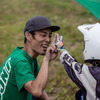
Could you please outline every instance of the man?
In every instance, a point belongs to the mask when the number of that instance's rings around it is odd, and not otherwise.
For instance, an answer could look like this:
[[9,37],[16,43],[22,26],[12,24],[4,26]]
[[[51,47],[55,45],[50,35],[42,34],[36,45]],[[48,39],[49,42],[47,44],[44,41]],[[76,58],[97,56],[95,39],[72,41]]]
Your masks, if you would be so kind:
[[[49,65],[50,61],[56,58],[58,52],[57,51],[55,46],[56,36],[55,34],[55,36],[52,43],[50,47],[48,47],[51,41],[52,32],[59,30],[61,28],[58,26],[51,26],[50,22],[46,17],[42,16],[37,16],[35,17],[30,19],[26,24],[25,29],[24,27],[25,42],[24,47],[17,47],[13,52],[7,59],[3,64],[0,69],[0,100],[36,100],[37,97],[40,100],[50,100],[46,92],[45,91],[45,87],[47,83],[48,79],[48,75]],[[38,63],[36,58],[40,55],[45,55],[42,63],[41,68],[39,68]]]

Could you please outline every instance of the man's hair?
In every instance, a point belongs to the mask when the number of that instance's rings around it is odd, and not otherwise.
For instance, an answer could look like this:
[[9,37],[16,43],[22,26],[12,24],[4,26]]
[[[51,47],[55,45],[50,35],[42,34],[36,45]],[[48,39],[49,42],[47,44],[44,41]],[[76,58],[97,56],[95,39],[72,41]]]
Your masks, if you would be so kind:
[[[29,32],[32,36],[34,39],[36,38],[34,38],[35,32],[36,31],[31,31],[33,32]],[[25,36],[24,41],[25,44],[27,40]]]

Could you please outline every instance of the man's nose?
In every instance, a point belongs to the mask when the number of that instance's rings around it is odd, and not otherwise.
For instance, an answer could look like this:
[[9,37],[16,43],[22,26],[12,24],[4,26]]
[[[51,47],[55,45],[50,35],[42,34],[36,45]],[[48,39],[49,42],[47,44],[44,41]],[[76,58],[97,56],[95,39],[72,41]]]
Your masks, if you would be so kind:
[[51,38],[48,36],[47,35],[46,42],[50,42],[49,43],[51,42]]

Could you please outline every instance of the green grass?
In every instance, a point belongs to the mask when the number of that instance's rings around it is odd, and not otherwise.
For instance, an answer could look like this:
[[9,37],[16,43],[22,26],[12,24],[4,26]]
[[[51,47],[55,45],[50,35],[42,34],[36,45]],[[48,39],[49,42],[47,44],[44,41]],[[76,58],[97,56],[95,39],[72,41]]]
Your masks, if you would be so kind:
[[[4,0],[0,0],[0,67],[2,64],[9,55],[14,49],[17,46],[23,46],[24,44],[24,34],[23,32],[26,21],[30,18],[34,16],[42,15],[48,17],[53,25],[59,25],[61,28],[61,30],[57,32],[62,35],[63,35],[63,41],[66,48],[72,56],[73,55],[79,62],[83,63],[83,56],[82,54],[84,45],[83,36],[79,30],[77,28],[79,25],[84,24],[95,23],[98,21],[93,15],[80,5],[76,2],[73,0],[8,0],[10,1]],[[64,66],[60,63],[59,56],[61,55],[58,55],[58,56],[55,60],[51,62],[49,70],[49,78],[48,83],[46,88],[51,99],[52,100],[72,100],[76,99],[74,97],[75,93],[78,89],[78,88],[71,80],[68,76],[64,69]],[[43,56],[39,56],[38,58],[39,62],[39,65],[41,65]]]

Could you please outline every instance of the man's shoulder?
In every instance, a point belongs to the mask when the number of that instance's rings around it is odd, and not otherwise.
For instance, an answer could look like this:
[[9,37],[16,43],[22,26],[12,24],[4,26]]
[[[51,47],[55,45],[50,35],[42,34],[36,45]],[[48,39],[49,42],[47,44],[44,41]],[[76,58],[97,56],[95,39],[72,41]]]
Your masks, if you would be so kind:
[[8,58],[11,58],[11,62],[14,63],[18,63],[20,61],[28,61],[27,57],[25,55],[24,51],[20,50],[18,47],[16,48],[15,49]]

